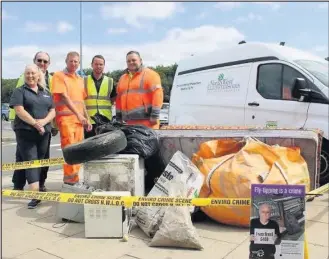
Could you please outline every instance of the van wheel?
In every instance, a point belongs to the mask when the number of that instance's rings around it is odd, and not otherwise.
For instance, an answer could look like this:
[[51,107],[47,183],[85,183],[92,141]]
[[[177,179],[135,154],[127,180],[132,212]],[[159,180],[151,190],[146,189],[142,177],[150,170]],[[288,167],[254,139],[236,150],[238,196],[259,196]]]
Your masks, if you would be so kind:
[[320,179],[320,184],[321,186],[328,183],[329,181],[329,147],[328,140],[324,139],[323,140],[321,155],[321,160]]
[[99,159],[108,155],[114,154],[123,150],[127,145],[127,140],[125,134],[120,130],[113,130],[115,131],[108,132],[101,134],[95,136],[84,140],[78,143],[74,144],[68,146],[63,149],[63,154],[65,162],[70,165],[84,163],[93,160]]

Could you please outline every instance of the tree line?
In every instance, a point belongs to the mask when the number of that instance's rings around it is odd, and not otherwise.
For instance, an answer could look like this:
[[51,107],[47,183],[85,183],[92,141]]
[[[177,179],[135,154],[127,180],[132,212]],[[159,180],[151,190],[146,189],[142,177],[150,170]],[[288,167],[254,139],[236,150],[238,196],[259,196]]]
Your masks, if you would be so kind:
[[[148,67],[154,70],[160,75],[163,89],[164,89],[164,102],[169,102],[171,89],[172,87],[174,76],[177,68],[177,64],[175,64],[168,66],[164,66],[160,65],[155,67]],[[1,100],[2,103],[8,103],[12,94],[12,93],[15,88],[18,81],[18,77],[17,79],[2,79]],[[124,72],[124,70],[115,70],[111,72],[106,72],[105,75],[112,77],[114,82],[114,86],[116,86],[118,82],[119,79]],[[83,70],[86,75],[90,75],[93,69],[89,68]],[[49,73],[53,75],[53,72]]]
[[[164,66],[160,65],[155,67],[150,67],[150,68],[155,70],[160,75],[164,92],[164,101],[169,103],[170,99],[170,94],[172,87],[174,76],[177,68],[177,64],[174,64],[169,66]],[[10,99],[11,95],[13,91],[16,86],[18,79],[2,79],[2,83],[1,100],[2,103],[8,103]],[[119,79],[124,72],[124,70],[114,70],[114,71],[104,73],[108,76],[113,78],[114,82],[114,86],[116,86]],[[90,75],[93,69],[89,68],[84,70],[85,75]],[[328,61],[329,61],[329,57],[328,57],[324,59]]]

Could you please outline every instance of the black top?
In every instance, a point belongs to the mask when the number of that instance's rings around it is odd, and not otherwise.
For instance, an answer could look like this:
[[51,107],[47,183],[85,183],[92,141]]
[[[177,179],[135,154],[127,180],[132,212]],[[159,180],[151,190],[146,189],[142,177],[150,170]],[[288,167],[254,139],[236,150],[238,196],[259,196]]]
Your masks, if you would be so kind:
[[[250,235],[254,235],[256,227],[258,229],[269,229],[274,230],[275,233],[279,239],[281,238],[279,226],[277,222],[273,220],[269,220],[269,221],[265,226],[261,223],[259,218],[256,218],[251,220],[250,227]],[[263,250],[263,252],[265,256],[272,255],[270,254],[274,255],[276,251],[276,248],[274,244],[256,244],[255,245],[253,241],[251,241],[250,246],[250,252],[255,254],[255,258],[261,258],[263,257],[261,255]],[[257,256],[258,253],[258,257]]]
[[[97,92],[98,93],[99,93],[100,87],[102,83],[104,77],[104,73],[98,80],[94,77],[93,73],[91,73],[91,76],[95,84],[95,85]],[[112,92],[110,94],[110,98],[112,98],[116,97],[117,93],[116,95],[116,90],[114,84],[113,85]]]
[[[23,106],[26,111],[35,119],[44,119],[48,114],[50,109],[54,108],[53,100],[49,92],[43,88],[39,87],[38,93],[34,92],[30,87],[25,84],[24,85],[15,89],[11,97],[10,102],[10,108],[14,108],[14,106]],[[27,130],[33,130],[37,131],[32,125],[28,124],[22,120],[17,116],[15,116],[14,125],[14,130],[24,129]],[[44,126],[46,132],[51,132],[51,123]]]

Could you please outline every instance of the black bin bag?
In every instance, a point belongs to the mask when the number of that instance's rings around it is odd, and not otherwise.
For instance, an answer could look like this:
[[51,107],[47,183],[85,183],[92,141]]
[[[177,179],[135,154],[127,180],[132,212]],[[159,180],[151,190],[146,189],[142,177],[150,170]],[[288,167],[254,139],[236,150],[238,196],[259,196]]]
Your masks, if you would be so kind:
[[101,134],[106,132],[113,131],[119,129],[124,132],[127,140],[127,146],[117,154],[136,154],[143,158],[144,158],[145,168],[147,173],[145,179],[145,187],[147,192],[153,187],[156,181],[161,175],[165,169],[166,165],[161,155],[159,138],[155,130],[154,130],[142,125],[124,125],[120,123],[116,122],[111,122],[106,118],[101,115],[97,114],[96,116],[92,116],[92,118],[96,123],[96,134]]
[[120,151],[120,154],[137,154],[145,159],[149,158],[156,154],[159,149],[159,139],[157,134],[154,130],[143,125],[124,125],[120,123],[116,122],[112,122],[108,120],[108,119],[101,115],[97,114],[96,116],[92,116],[92,118],[96,123],[96,133],[99,134],[119,129],[123,131],[127,139],[127,146],[124,150]]
[[159,140],[158,136],[155,131],[145,126],[141,125],[126,125],[119,128],[125,133],[127,140],[127,147],[119,153],[124,154],[137,154],[145,159],[152,157],[159,149]]

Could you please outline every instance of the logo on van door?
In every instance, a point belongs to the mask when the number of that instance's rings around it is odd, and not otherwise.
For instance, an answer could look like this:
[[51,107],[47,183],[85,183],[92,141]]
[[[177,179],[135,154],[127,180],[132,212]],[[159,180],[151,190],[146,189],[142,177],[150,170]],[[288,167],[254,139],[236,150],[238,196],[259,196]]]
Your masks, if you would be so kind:
[[208,84],[207,91],[212,93],[215,92],[232,92],[239,91],[240,89],[240,84],[236,83],[235,83],[233,78],[228,78],[222,73],[218,75],[217,80],[211,80]]

